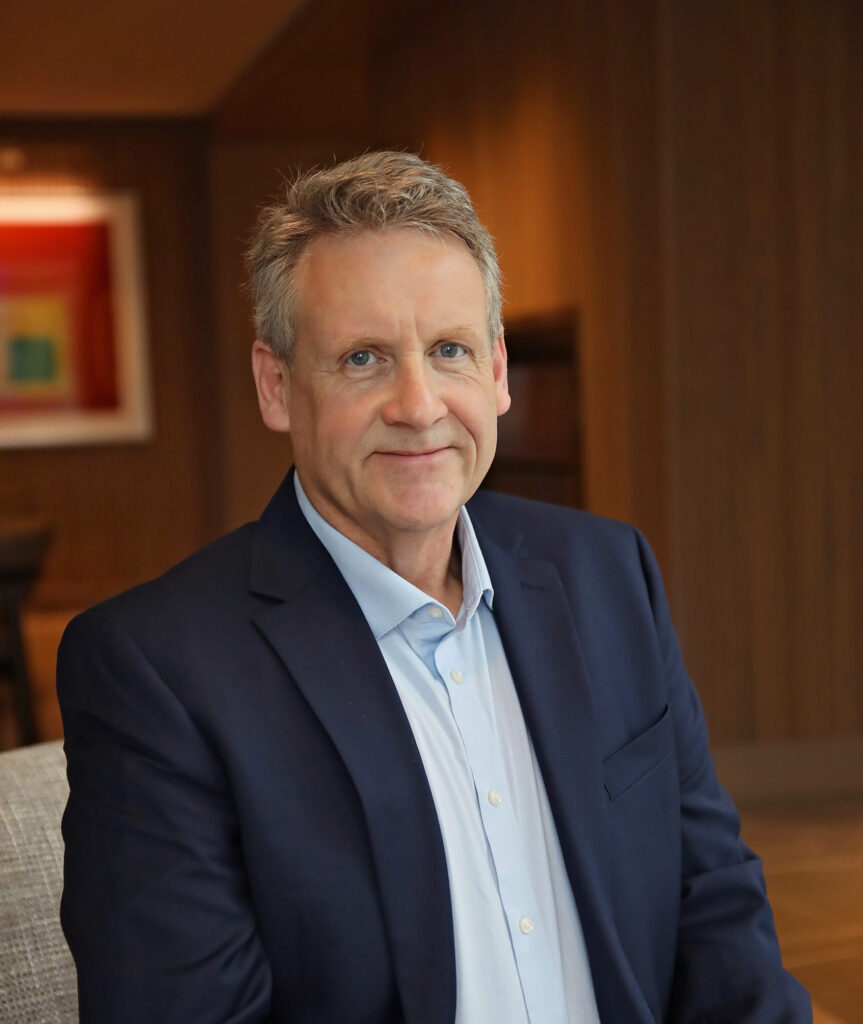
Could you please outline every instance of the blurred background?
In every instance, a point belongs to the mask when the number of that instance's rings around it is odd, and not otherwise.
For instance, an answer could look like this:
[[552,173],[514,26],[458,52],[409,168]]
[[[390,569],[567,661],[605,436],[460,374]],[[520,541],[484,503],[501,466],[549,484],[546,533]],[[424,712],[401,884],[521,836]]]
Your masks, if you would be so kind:
[[[263,430],[249,373],[250,321],[241,254],[258,209],[293,170],[381,147],[416,150],[465,183],[497,241],[505,278],[515,408],[506,421],[493,483],[634,522],[646,533],[660,559],[686,660],[703,700],[721,777],[743,805],[770,809],[750,822],[763,847],[779,836],[775,864],[794,846],[796,868],[776,869],[775,891],[788,887],[781,917],[790,940],[832,900],[841,918],[857,895],[857,911],[797,971],[804,980],[822,979],[824,1010],[862,1021],[863,990],[835,965],[863,964],[863,813],[863,681],[863,5],[856,0],[353,0],[126,0],[122,5],[104,0],[3,0],[0,75],[0,193],[131,191],[138,197],[154,428],[145,442],[0,448],[0,522],[40,521],[51,537],[21,613],[38,739],[59,735],[52,668],[60,632],[73,612],[161,571],[210,539],[258,514],[291,461],[289,442]],[[842,855],[816,911],[801,909],[794,894],[814,886],[799,864],[838,849]],[[816,851],[784,833],[783,807],[801,799]],[[5,687],[0,722],[4,747],[23,738],[14,701]]]

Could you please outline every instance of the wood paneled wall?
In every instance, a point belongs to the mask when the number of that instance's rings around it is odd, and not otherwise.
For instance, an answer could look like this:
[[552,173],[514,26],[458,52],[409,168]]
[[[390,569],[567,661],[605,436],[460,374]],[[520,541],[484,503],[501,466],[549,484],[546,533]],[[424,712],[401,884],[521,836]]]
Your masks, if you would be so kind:
[[207,262],[207,180],[204,127],[198,123],[0,123],[0,140],[22,150],[26,161],[17,173],[0,178],[0,182],[28,188],[79,186],[136,191],[141,205],[156,436],[148,442],[132,444],[0,450],[0,491],[8,502],[43,513],[52,526],[53,538],[36,601],[42,606],[81,607],[158,573],[212,537],[218,520],[214,469],[221,446],[209,304],[210,283]]
[[[647,532],[663,565],[684,650],[707,711],[714,742],[739,743],[852,735],[863,732],[863,655],[857,625],[863,618],[863,414],[857,394],[863,381],[863,290],[855,283],[862,265],[863,8],[853,0],[712,0],[553,0],[533,6],[519,0],[418,1],[408,6],[377,0],[367,6],[363,32],[351,58],[357,93],[340,105],[328,87],[326,52],[308,57],[309,34],[285,37],[217,119],[226,140],[244,134],[244,110],[257,110],[256,130],[300,150],[303,145],[342,157],[374,145],[406,145],[443,164],[467,184],[498,241],[506,278],[508,315],[532,315],[574,305],[580,312],[587,505],[595,511],[633,520]],[[339,1],[320,0],[314,17],[339,53]],[[301,117],[286,101],[270,102],[274,92],[304,98]],[[361,144],[341,144],[348,126]],[[235,150],[232,176],[244,176]]]
[[708,12],[680,0],[663,8],[663,144],[667,166],[667,394],[673,550],[671,566],[678,620],[717,735],[724,738],[815,737],[863,732],[863,654],[858,625],[863,617],[863,547],[859,526],[863,503],[863,415],[858,395],[863,381],[863,290],[854,284],[863,266],[863,61],[863,9],[851,0],[714,4]]

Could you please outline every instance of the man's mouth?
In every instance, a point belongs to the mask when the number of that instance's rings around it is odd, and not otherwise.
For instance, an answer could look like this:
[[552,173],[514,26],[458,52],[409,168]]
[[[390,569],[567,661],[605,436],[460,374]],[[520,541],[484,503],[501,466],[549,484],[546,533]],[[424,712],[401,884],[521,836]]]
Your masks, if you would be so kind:
[[420,449],[400,449],[380,450],[377,454],[393,457],[409,459],[430,457],[450,450],[450,445]]

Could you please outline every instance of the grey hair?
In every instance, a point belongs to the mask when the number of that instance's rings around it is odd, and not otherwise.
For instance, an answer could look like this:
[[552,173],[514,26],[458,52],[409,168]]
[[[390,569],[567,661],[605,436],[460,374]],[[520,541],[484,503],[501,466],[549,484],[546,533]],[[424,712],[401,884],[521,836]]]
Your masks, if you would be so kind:
[[501,275],[492,237],[479,220],[466,189],[437,166],[409,153],[385,151],[368,153],[327,168],[300,174],[288,184],[283,198],[262,210],[246,256],[253,301],[256,333],[283,363],[290,363],[295,345],[296,269],[308,244],[320,235],[390,228],[410,228],[442,236],[453,235],[464,243],[476,263],[483,281],[490,343],[496,339],[501,329]]

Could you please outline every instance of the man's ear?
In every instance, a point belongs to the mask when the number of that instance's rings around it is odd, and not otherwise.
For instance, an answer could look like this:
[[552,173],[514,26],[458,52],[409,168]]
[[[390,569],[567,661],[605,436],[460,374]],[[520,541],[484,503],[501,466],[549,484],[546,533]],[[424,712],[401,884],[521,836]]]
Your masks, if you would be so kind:
[[278,359],[267,344],[259,339],[252,345],[252,369],[258,396],[259,406],[264,424],[270,429],[277,432],[290,432],[289,400],[290,372],[287,366]]
[[510,408],[511,400],[508,388],[507,365],[507,354],[504,339],[504,330],[502,326],[493,347],[493,361],[492,366],[496,392],[496,408],[498,416],[502,415]]

